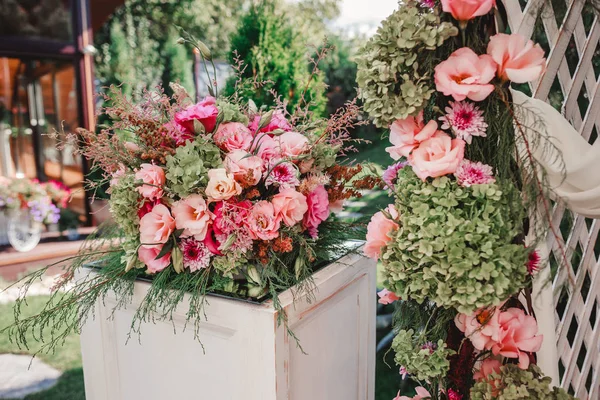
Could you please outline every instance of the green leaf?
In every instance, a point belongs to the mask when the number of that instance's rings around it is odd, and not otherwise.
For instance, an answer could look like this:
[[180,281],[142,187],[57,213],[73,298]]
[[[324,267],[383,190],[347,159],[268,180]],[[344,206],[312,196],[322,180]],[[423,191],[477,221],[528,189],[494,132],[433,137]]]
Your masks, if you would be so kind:
[[170,252],[173,248],[173,243],[175,243],[171,240],[166,243],[163,246],[161,250],[155,259],[155,260],[159,260],[160,259]]

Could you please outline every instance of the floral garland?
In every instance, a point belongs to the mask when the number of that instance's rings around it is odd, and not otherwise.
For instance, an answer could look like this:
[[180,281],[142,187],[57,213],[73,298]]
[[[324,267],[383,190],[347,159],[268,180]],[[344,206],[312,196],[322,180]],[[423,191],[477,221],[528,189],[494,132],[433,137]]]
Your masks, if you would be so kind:
[[33,220],[38,223],[49,224],[57,224],[60,218],[60,208],[66,208],[67,203],[71,193],[69,189],[61,183],[56,181],[52,181],[41,183],[38,181],[24,178],[18,179],[12,179],[4,177],[0,177],[0,211],[6,210],[11,213],[17,210],[28,210]]
[[[390,146],[386,150],[396,162],[384,172],[383,179],[395,202],[374,216],[369,224],[364,254],[381,261],[386,287],[379,295],[381,304],[395,303],[397,307],[396,336],[392,344],[401,375],[410,377],[419,384],[413,397],[398,394],[395,400],[444,399],[571,399],[562,389],[552,389],[535,364],[535,354],[543,343],[530,302],[522,304],[518,295],[531,299],[531,279],[539,267],[539,254],[523,243],[528,231],[525,214],[530,209],[523,193],[527,171],[532,165],[511,158],[517,151],[519,133],[508,91],[509,84],[535,81],[545,69],[544,51],[539,46],[517,34],[491,33],[493,0],[444,0],[440,3],[408,0],[387,20],[362,52],[358,81],[365,103],[375,122],[390,125]],[[402,38],[414,36],[415,26],[431,29],[436,29],[461,35],[445,35],[425,52],[418,46],[406,47]],[[394,70],[400,57],[416,65],[421,90],[402,90],[405,83],[412,84],[402,71]]]

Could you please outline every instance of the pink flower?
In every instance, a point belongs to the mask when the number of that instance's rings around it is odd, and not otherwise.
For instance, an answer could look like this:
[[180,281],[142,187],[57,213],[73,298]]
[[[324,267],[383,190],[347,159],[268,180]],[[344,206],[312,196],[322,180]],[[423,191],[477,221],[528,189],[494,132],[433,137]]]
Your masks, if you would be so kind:
[[305,136],[297,132],[285,132],[285,133],[277,137],[276,141],[279,145],[279,149],[282,157],[286,157],[293,158],[298,156],[305,152],[308,148],[309,141]]
[[[363,250],[364,254],[368,257],[375,259],[379,258],[382,248],[392,240],[391,233],[400,227],[395,221],[390,219],[382,212],[376,212],[373,216],[367,227],[366,243]],[[387,213],[395,219],[399,218],[398,213],[394,205],[389,205],[386,209]]]
[[219,126],[213,136],[215,143],[222,149],[229,152],[236,150],[247,150],[250,148],[252,141],[252,133],[246,126],[238,122],[231,122],[227,123],[224,123]]
[[385,288],[380,291],[377,294],[379,298],[378,302],[385,305],[390,304],[400,299],[396,294],[392,292]]
[[307,200],[308,210],[304,216],[303,225],[308,231],[309,235],[313,238],[317,238],[317,229],[321,222],[327,219],[329,215],[329,201],[327,191],[323,185],[319,185],[311,192],[307,196]]
[[382,176],[382,180],[387,184],[386,188],[390,191],[395,191],[395,186],[394,182],[397,180],[398,172],[408,164],[407,162],[400,162],[389,166],[384,172]]
[[[284,131],[291,131],[292,127],[285,117],[283,112],[279,110],[274,112],[270,121],[266,126],[262,128],[259,132],[270,132],[280,129]],[[252,132],[256,133],[261,117],[260,115],[256,115],[250,123],[249,128]]]
[[462,400],[463,398],[463,396],[458,392],[451,388],[449,389],[448,390],[448,400]]
[[209,250],[212,254],[221,256],[222,254],[219,248],[221,244],[216,238],[215,236],[215,232],[212,225],[208,228],[208,230],[205,238],[203,242],[203,243]]
[[140,239],[142,246],[153,246],[166,243],[171,235],[174,231],[176,226],[175,221],[171,215],[168,208],[164,204],[159,204],[153,207],[152,211],[143,216],[140,221]]
[[527,369],[530,362],[528,352],[536,352],[540,349],[543,339],[543,335],[537,335],[538,329],[537,322],[533,316],[526,315],[523,310],[516,308],[510,308],[499,315],[499,320],[500,328],[498,338],[491,348],[493,355],[501,355],[505,357],[519,359],[519,367],[523,369]]
[[455,102],[449,101],[450,107],[445,108],[446,114],[438,119],[443,122],[441,129],[451,129],[454,134],[459,138],[464,140],[470,145],[473,136],[478,136],[485,137],[487,126],[483,117],[483,112],[471,102]]
[[483,101],[494,89],[494,85],[488,83],[494,78],[497,66],[491,56],[487,55],[478,56],[474,51],[467,47],[463,47],[452,53],[448,59],[435,67],[434,78],[437,90],[447,96],[452,96],[455,100],[460,101],[468,98],[474,101]]
[[185,145],[187,141],[194,139],[195,135],[193,131],[184,130],[182,126],[178,124],[174,121],[170,121],[162,126],[166,129],[166,135],[172,139],[176,144],[177,146],[181,146]]
[[539,270],[541,258],[539,253],[538,250],[533,250],[535,251],[530,252],[528,256],[527,269],[529,274],[532,275],[534,274]]
[[184,268],[189,268],[191,272],[194,272],[208,267],[209,266],[212,253],[204,243],[193,238],[185,238],[180,242],[179,246],[183,254],[183,264]]
[[406,368],[407,367],[402,366],[401,365],[399,369],[399,373],[404,381],[404,379],[406,379],[407,374],[408,376],[408,372]]
[[271,165],[275,164],[281,157],[278,144],[272,137],[265,133],[259,133],[254,140],[251,151],[257,154],[264,162],[264,167],[267,168]]
[[160,253],[162,249],[162,246],[140,246],[138,250],[138,257],[140,261],[144,263],[147,267],[149,273],[156,273],[161,271],[168,267],[171,262],[171,252],[169,252],[159,259],[157,260],[156,258]]
[[202,241],[205,237],[213,215],[210,211],[206,202],[201,195],[192,195],[184,199],[176,202],[172,205],[172,212],[175,219],[177,229],[183,229],[182,237],[187,237],[192,236],[197,240]]
[[160,200],[154,200],[142,199],[140,208],[138,209],[137,214],[140,219],[145,215],[152,211],[152,210],[157,204],[161,204]]
[[227,172],[233,174],[235,180],[241,183],[244,187],[257,185],[262,176],[263,161],[260,157],[252,155],[244,150],[234,150],[227,154],[224,163]]
[[209,180],[205,192],[210,201],[219,200],[227,200],[234,196],[239,195],[242,191],[241,186],[236,182],[233,174],[227,172],[225,169],[220,168],[218,169],[212,169],[208,171]]
[[448,12],[457,20],[464,23],[476,17],[486,15],[495,5],[495,0],[441,0],[443,12]]
[[304,214],[308,211],[308,206],[306,198],[303,194],[298,192],[294,189],[283,189],[273,197],[272,202],[276,216],[282,220],[285,225],[291,227],[303,220]]
[[140,168],[135,174],[136,180],[140,180],[144,183],[136,189],[144,197],[150,199],[160,199],[163,195],[163,190],[162,188],[165,183],[165,175],[164,171],[161,167],[151,164],[146,163],[141,165]]
[[267,201],[263,200],[254,204],[254,205],[250,213],[249,224],[249,228],[250,234],[253,239],[271,240],[277,238],[279,234],[280,224],[281,219],[277,217],[273,204]]
[[544,71],[546,62],[544,55],[544,51],[539,45],[519,34],[504,34],[500,33],[491,37],[487,48],[487,52],[497,64],[497,75],[503,80],[509,80],[516,83],[524,83],[533,81],[539,78]]
[[492,167],[480,162],[474,162],[464,159],[461,163],[454,173],[454,174],[457,179],[457,183],[462,186],[467,187],[478,184],[490,184],[495,182],[493,175]]
[[248,220],[252,204],[248,199],[240,202],[228,201],[221,201],[217,203],[214,209],[214,214],[213,227],[216,235],[228,235],[241,229],[244,229],[248,224]]
[[431,394],[423,387],[419,386],[415,388],[416,394],[414,397],[402,396],[400,396],[400,392],[398,392],[397,396],[392,400],[418,400],[431,399]]
[[498,374],[502,371],[500,369],[502,365],[500,361],[494,358],[486,358],[481,364],[479,370],[474,373],[473,377],[476,381],[487,380],[489,376],[493,373]]
[[402,157],[408,157],[412,150],[418,146],[421,142],[433,136],[437,130],[438,126],[436,122],[431,120],[425,126],[423,120],[423,110],[415,117],[411,117],[401,120],[396,120],[391,126],[390,137],[390,141],[394,146],[385,149],[395,161]]
[[449,135],[439,130],[434,136],[420,144],[418,148],[413,151],[409,157],[409,162],[415,173],[420,179],[424,180],[428,177],[437,177],[453,173],[456,171],[464,156],[465,142],[460,139],[452,139]]
[[131,152],[139,152],[141,149],[136,143],[127,141],[127,142],[124,143],[124,147]]
[[111,175],[111,179],[109,183],[111,187],[115,186],[119,183],[120,179],[121,178],[126,174],[126,170],[124,166],[120,165],[118,169],[114,172]]
[[281,162],[273,167],[265,173],[265,186],[268,187],[274,184],[282,188],[294,188],[300,184],[298,177],[298,169],[293,163],[289,162]]
[[203,100],[196,104],[188,107],[184,110],[175,113],[174,119],[175,123],[179,125],[182,130],[189,133],[195,133],[194,124],[195,120],[200,122],[204,127],[207,133],[212,132],[216,124],[216,120],[218,115],[218,110],[216,106],[216,101],[214,97],[208,96]]
[[331,213],[339,213],[343,211],[345,200],[343,199],[339,199],[337,200],[329,203],[329,209]]
[[461,314],[457,314],[454,321],[457,327],[461,332],[465,333],[465,337],[469,338],[476,350],[489,350],[494,343],[499,331],[499,324],[498,319],[500,312],[500,307],[492,307],[485,309],[480,309],[471,315]]

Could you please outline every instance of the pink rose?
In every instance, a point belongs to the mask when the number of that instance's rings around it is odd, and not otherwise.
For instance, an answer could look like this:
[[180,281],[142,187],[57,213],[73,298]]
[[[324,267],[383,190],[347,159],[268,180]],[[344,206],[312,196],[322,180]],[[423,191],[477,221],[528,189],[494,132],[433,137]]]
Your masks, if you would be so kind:
[[143,246],[152,246],[166,243],[171,235],[175,230],[176,224],[167,207],[162,204],[158,204],[153,207],[152,211],[143,216],[140,221],[140,241]]
[[497,66],[492,57],[486,54],[479,56],[469,48],[464,47],[455,51],[447,60],[442,62],[435,67],[434,78],[437,90],[447,96],[452,96],[455,100],[460,101],[468,98],[474,101],[483,101],[494,89],[494,85],[489,83],[495,76]]
[[485,15],[490,12],[495,5],[495,0],[441,0],[442,7],[443,11],[449,13],[457,20],[464,23],[476,17]]
[[279,144],[279,148],[281,156],[293,158],[298,156],[305,152],[308,148],[309,141],[305,136],[297,132],[287,132],[275,138]]
[[453,173],[456,171],[464,156],[465,142],[461,139],[453,139],[447,134],[439,130],[433,137],[421,143],[417,149],[413,150],[408,160],[415,173],[420,179],[424,180],[428,177],[437,177]]
[[249,224],[248,228],[252,239],[271,240],[277,238],[279,234],[278,231],[280,228],[280,218],[277,217],[273,204],[264,200],[255,203],[250,213]]
[[264,162],[264,167],[266,168],[270,165],[274,164],[281,159],[281,154],[279,150],[279,145],[272,137],[265,133],[259,133],[254,140],[251,151],[257,154]]
[[233,174],[236,181],[241,183],[245,187],[257,185],[262,176],[263,162],[260,157],[251,155],[251,154],[243,150],[235,150],[227,154],[224,163],[227,172]]
[[438,124],[433,119],[424,126],[423,117],[423,110],[415,117],[411,117],[401,120],[396,120],[391,126],[390,137],[390,141],[394,146],[385,149],[395,161],[402,157],[408,157],[411,151],[418,146],[418,144],[434,135],[438,128]]
[[[366,243],[363,250],[364,254],[368,257],[375,259],[379,258],[381,251],[381,249],[391,241],[391,233],[395,230],[399,228],[399,225],[394,221],[386,217],[386,215],[382,212],[376,212],[373,216],[367,227]],[[385,210],[395,219],[400,218],[394,205],[389,205]]]
[[458,329],[464,333],[465,337],[469,338],[476,349],[480,351],[490,349],[494,343],[499,331],[499,324],[498,319],[500,312],[500,307],[490,307],[492,308],[477,310],[473,315],[457,314],[454,321]]
[[230,122],[219,125],[213,137],[216,144],[222,149],[230,152],[236,150],[247,150],[250,148],[252,141],[252,133],[246,126],[238,122]]
[[227,200],[234,196],[239,195],[242,191],[241,186],[236,182],[233,174],[227,172],[225,169],[220,168],[218,169],[212,169],[208,171],[209,180],[205,192],[210,201],[219,200]]
[[156,258],[160,253],[162,249],[162,246],[140,246],[138,250],[138,257],[140,261],[144,263],[147,267],[149,273],[156,273],[161,271],[168,267],[171,262],[171,252],[169,252],[159,259],[157,260]]
[[377,294],[379,298],[378,302],[385,305],[390,304],[400,299],[396,294],[392,292],[385,288],[380,291]]
[[208,230],[206,236],[203,242],[203,243],[209,250],[212,254],[221,256],[223,254],[222,253],[219,249],[221,243],[217,240],[215,236],[215,232],[212,225],[208,227]]
[[[291,131],[292,127],[285,117],[282,111],[278,110],[274,112],[270,121],[266,126],[262,128],[259,132],[271,132],[277,129],[280,129],[284,131]],[[261,117],[260,115],[256,115],[250,123],[249,128],[253,133],[256,133]]]
[[141,165],[140,168],[135,174],[136,180],[140,180],[144,183],[136,189],[142,196],[151,200],[161,198],[163,195],[163,190],[162,188],[165,183],[165,175],[164,171],[161,167],[151,164],[146,163]]
[[492,373],[499,374],[502,364],[499,360],[492,358],[486,358],[481,364],[479,370],[474,373],[473,377],[476,381],[487,380],[488,376],[492,374]]
[[537,335],[538,331],[538,327],[537,322],[533,316],[526,315],[523,310],[516,308],[510,308],[499,315],[498,320],[500,327],[498,336],[495,343],[491,348],[493,354],[511,358],[519,358],[519,368],[527,369],[530,362],[529,356],[526,352],[536,352],[540,349],[543,339],[543,335]]
[[416,394],[414,397],[402,396],[400,396],[400,390],[397,395],[393,400],[418,400],[431,399],[431,394],[423,387],[419,386],[415,388]]
[[188,237],[193,236],[196,240],[200,241],[204,240],[213,215],[210,211],[206,202],[201,195],[192,195],[184,199],[176,202],[172,205],[172,211],[175,221],[177,229],[183,229],[182,237]]
[[207,133],[212,132],[216,124],[216,120],[218,115],[218,110],[216,106],[216,101],[214,97],[209,96],[200,102],[194,105],[188,107],[184,110],[175,113],[174,119],[175,123],[179,125],[183,131],[190,133],[195,133],[194,124],[195,120],[199,121],[204,127]]
[[498,65],[497,70],[497,75],[503,80],[509,80],[516,83],[524,83],[533,81],[539,78],[545,69],[546,61],[544,57],[544,51],[539,45],[519,34],[504,34],[500,33],[491,37],[487,48],[487,52]]
[[329,201],[327,191],[323,185],[319,185],[311,192],[307,196],[307,200],[308,210],[304,217],[303,226],[308,230],[310,237],[317,238],[317,229],[321,222],[327,219],[329,215]]
[[273,197],[272,202],[276,214],[284,223],[286,225],[291,227],[303,220],[304,214],[308,211],[308,206],[306,198],[303,194],[298,192],[294,189],[283,189]]

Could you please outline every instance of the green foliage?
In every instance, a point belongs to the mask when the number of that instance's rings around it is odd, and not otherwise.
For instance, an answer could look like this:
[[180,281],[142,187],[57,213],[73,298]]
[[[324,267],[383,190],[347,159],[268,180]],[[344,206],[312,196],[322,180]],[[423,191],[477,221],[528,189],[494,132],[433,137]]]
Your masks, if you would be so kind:
[[456,353],[448,348],[441,338],[435,345],[431,343],[426,342],[425,335],[419,334],[415,335],[414,329],[409,330],[400,330],[394,338],[392,344],[392,348],[395,353],[395,361],[398,366],[402,366],[406,369],[407,373],[419,380],[429,381],[446,375],[450,365],[448,357]]
[[416,0],[410,0],[382,22],[382,26],[360,51],[357,61],[358,65],[357,82],[360,89],[360,96],[364,101],[364,109],[374,121],[377,127],[388,127],[395,119],[403,119],[411,115],[415,115],[425,107],[433,92],[431,71],[420,64],[419,59],[425,53],[431,52],[443,44],[445,40],[458,34],[458,30],[453,24],[441,21],[437,12],[425,7],[421,7]]
[[386,287],[405,299],[412,299],[420,303],[431,300],[441,307],[454,307],[460,312],[469,313],[481,307],[497,304],[525,286],[527,274],[526,266],[527,250],[521,245],[512,243],[522,231],[521,223],[523,214],[518,192],[510,185],[489,184],[463,187],[447,177],[436,178],[431,182],[420,180],[410,168],[402,168],[398,175],[396,207],[400,216],[400,227],[382,253]]
[[493,373],[487,379],[477,382],[471,390],[470,395],[471,400],[489,400],[493,399],[506,400],[570,400],[575,398],[563,390],[565,389],[550,386],[551,378],[543,376],[541,369],[532,363],[527,370],[522,370],[517,365],[511,364],[501,366],[501,370],[499,374]]
[[109,203],[112,216],[115,222],[122,228],[125,235],[136,237],[139,233],[139,218],[132,218],[132,210],[138,210],[140,197],[136,187],[134,174],[128,174],[120,177],[118,184],[112,187],[111,198]]
[[167,156],[166,161],[166,176],[168,187],[181,198],[195,192],[197,187],[205,187],[208,182],[208,170],[214,168],[220,167],[222,163],[219,148],[200,136],[193,141],[189,141],[183,146],[177,148],[175,154]]
[[252,5],[248,13],[241,18],[238,30],[232,37],[231,42],[232,51],[229,56],[230,62],[236,66],[239,60],[243,62],[245,68],[239,77],[234,75],[227,83],[226,95],[232,95],[236,92],[246,101],[251,99],[259,106],[273,107],[277,102],[274,92],[287,104],[287,110],[293,112],[300,106],[310,103],[309,109],[319,116],[324,112],[325,103],[322,74],[316,74],[311,77],[311,66],[307,60],[306,49],[299,32],[294,29],[288,17],[277,10],[273,1],[264,0],[256,5]]
[[173,91],[168,83],[173,82],[178,83],[185,88],[188,93],[193,93],[194,86],[192,68],[193,70],[193,63],[189,56],[185,46],[178,44],[177,40],[179,36],[173,29],[169,35],[164,46],[163,57],[165,61],[161,77],[165,93],[169,96],[173,95]]

